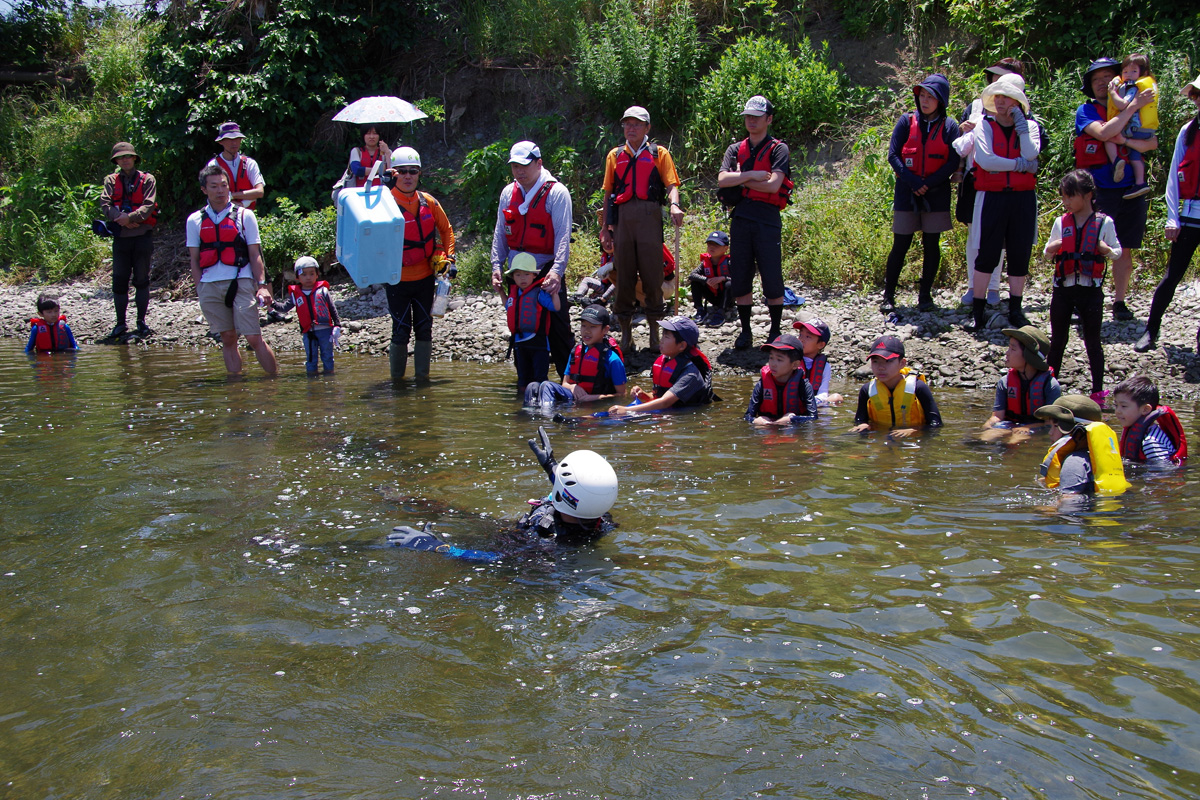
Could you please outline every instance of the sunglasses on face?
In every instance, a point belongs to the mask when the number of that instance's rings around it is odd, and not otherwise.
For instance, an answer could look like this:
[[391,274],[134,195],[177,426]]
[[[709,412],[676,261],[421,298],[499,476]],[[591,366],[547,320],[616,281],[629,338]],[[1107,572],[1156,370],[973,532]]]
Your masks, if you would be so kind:
[[394,171],[400,175],[407,175],[412,176],[419,175],[421,171],[419,168],[398,168]]

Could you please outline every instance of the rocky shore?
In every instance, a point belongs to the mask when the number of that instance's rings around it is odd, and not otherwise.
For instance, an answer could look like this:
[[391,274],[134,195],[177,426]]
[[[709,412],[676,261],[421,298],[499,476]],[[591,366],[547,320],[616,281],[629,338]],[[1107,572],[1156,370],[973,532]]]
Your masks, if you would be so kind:
[[[989,396],[1002,371],[1007,340],[999,331],[1007,325],[1004,302],[990,308],[989,334],[979,337],[961,330],[970,312],[957,301],[961,291],[944,290],[935,296],[940,310],[924,313],[915,310],[916,297],[902,293],[894,322],[878,312],[879,293],[808,291],[798,291],[808,302],[785,310],[785,326],[798,317],[819,316],[833,328],[833,339],[826,350],[836,377],[855,383],[870,376],[863,357],[871,340],[886,332],[905,339],[910,364],[926,375],[933,387],[960,387]],[[1142,331],[1151,296],[1141,291],[1128,301],[1139,320],[1125,324],[1106,319],[1103,330],[1108,387],[1136,371],[1149,376],[1159,385],[1164,402],[1178,406],[1200,399],[1200,358],[1197,354],[1197,323],[1200,318],[1200,283],[1182,284],[1164,322],[1158,348],[1139,355],[1132,347]],[[114,322],[110,290],[91,281],[57,286],[3,286],[0,330],[13,347],[24,347],[39,292],[56,293],[76,337],[83,349],[102,345]],[[448,314],[434,322],[434,358],[502,362],[507,349],[507,331],[500,297],[490,294],[452,296]],[[332,287],[344,323],[343,350],[379,357],[385,356],[390,340],[390,320],[382,287],[359,290],[347,281]],[[145,342],[131,341],[123,346],[216,348],[195,300],[173,301],[154,295],[147,322],[157,333]],[[739,325],[729,322],[720,328],[702,328],[701,345],[719,374],[753,376],[766,359],[758,350],[736,351],[732,346]],[[1089,381],[1082,340],[1073,332],[1059,378],[1067,391],[1087,393]],[[290,321],[264,326],[263,335],[277,352],[303,349],[296,324]],[[1031,321],[1048,329],[1048,287],[1035,286],[1025,294],[1024,308]],[[642,349],[626,358],[632,373],[649,369],[654,358],[645,348],[648,332],[644,323],[635,330],[635,340]],[[764,307],[758,304],[753,322],[757,343],[765,342],[768,320]],[[692,310],[680,304],[681,314]]]

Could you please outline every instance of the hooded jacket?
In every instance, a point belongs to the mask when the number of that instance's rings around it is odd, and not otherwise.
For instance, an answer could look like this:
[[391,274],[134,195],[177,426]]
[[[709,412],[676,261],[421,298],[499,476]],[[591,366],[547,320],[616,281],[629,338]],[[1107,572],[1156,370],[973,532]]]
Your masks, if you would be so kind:
[[[960,157],[949,144],[960,135],[958,124],[947,116],[946,111],[950,95],[950,84],[942,74],[932,74],[913,89],[915,99],[919,89],[924,88],[938,99],[938,107],[934,120],[920,118],[919,104],[915,110],[901,115],[893,131],[889,145],[888,160],[896,174],[893,207],[895,211],[950,211],[952,191],[949,180],[959,165]],[[911,121],[914,115],[919,116],[918,127],[923,137],[928,138],[931,134],[940,135],[947,144],[948,156],[945,165],[923,178],[905,166],[901,152],[910,135]],[[923,198],[914,197],[913,191],[920,189],[924,184],[930,187]],[[928,209],[923,203],[918,206],[922,199],[928,202]]]

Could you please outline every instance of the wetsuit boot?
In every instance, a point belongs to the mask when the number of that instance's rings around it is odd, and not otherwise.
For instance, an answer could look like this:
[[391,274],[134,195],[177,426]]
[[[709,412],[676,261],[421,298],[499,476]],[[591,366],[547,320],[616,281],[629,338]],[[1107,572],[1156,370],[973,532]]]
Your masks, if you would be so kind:
[[417,340],[414,344],[413,360],[414,364],[415,376],[418,381],[427,381],[429,377],[432,352],[432,342]]
[[660,350],[660,330],[659,319],[655,318],[648,319],[649,331],[649,350],[657,354]]
[[389,362],[391,378],[394,382],[404,378],[406,371],[408,358],[407,347],[407,342],[401,342],[393,340],[389,348]]

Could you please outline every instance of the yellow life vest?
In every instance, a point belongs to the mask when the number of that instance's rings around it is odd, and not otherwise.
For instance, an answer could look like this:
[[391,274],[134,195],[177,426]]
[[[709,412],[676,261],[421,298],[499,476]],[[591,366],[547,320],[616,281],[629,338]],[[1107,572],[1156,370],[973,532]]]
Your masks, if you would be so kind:
[[[1125,477],[1116,435],[1112,429],[1103,422],[1092,422],[1084,426],[1088,444],[1088,457],[1091,464],[1097,494],[1103,496],[1117,496],[1132,487]],[[1059,484],[1062,464],[1067,455],[1076,450],[1076,441],[1067,435],[1051,446],[1041,466],[1041,473],[1048,488],[1056,488]]]
[[924,411],[915,395],[917,380],[924,380],[924,377],[911,372],[910,367],[903,367],[899,373],[905,378],[898,383],[893,391],[873,377],[868,386],[868,401],[867,408],[870,421],[875,424],[892,428],[918,428],[925,424]]

